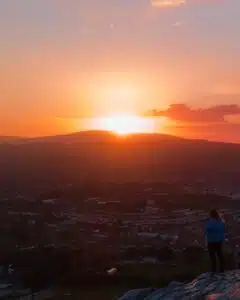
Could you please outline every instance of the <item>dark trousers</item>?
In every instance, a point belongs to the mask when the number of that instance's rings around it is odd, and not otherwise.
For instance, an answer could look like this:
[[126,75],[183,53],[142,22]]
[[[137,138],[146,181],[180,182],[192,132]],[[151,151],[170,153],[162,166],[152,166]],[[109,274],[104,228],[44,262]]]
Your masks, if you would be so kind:
[[216,272],[217,270],[217,259],[218,257],[220,270],[221,273],[224,272],[224,261],[222,248],[222,244],[221,242],[219,243],[208,243],[208,250],[211,261],[212,268],[212,272]]

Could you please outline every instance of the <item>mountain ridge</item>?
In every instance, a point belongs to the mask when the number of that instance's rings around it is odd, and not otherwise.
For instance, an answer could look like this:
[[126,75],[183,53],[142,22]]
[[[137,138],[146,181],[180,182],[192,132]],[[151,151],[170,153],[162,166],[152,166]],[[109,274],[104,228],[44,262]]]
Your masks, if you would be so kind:
[[51,135],[47,136],[29,137],[7,136],[0,136],[0,142],[11,143],[11,142],[16,143],[14,142],[21,143],[48,142],[59,142],[72,139],[76,141],[76,139],[82,139],[87,137],[90,138],[111,138],[114,140],[126,140],[131,141],[131,139],[144,138],[149,140],[154,138],[156,139],[169,140],[188,141],[205,143],[209,143],[221,145],[236,145],[240,147],[239,143],[219,141],[213,141],[205,139],[195,139],[168,134],[160,133],[135,133],[123,135],[119,135],[114,133],[114,132],[102,130],[85,130],[87,131],[71,132],[73,133]]
[[16,141],[23,142],[23,143],[46,142],[63,142],[67,140],[77,141],[81,139],[88,138],[93,138],[91,139],[97,138],[98,140],[102,138],[103,139],[110,138],[114,141],[115,140],[128,140],[128,141],[135,138],[145,138],[149,139],[154,138],[159,138],[164,139],[162,138],[181,140],[188,140],[188,139],[171,135],[159,133],[151,134],[153,133],[136,133],[124,135],[119,135],[114,133],[110,131],[98,130],[90,130],[88,131],[84,131],[74,132],[67,134],[62,134],[46,136],[36,137],[22,137],[24,138],[18,137],[10,137],[0,136],[0,142],[2,138],[2,140],[7,142]]

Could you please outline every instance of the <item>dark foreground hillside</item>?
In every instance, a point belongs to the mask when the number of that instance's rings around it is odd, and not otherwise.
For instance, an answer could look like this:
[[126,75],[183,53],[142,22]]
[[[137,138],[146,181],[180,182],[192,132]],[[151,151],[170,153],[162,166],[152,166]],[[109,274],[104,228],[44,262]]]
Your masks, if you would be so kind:
[[207,273],[201,275],[192,281],[188,283],[175,282],[171,282],[168,286],[162,289],[156,289],[150,288],[130,291],[118,300],[144,300],[169,299],[173,300],[177,299],[181,300],[186,300],[190,299],[195,300],[205,299],[214,300],[240,300],[240,270],[236,270],[219,275],[214,275]]
[[88,132],[71,135],[43,138],[14,143],[5,143],[0,145],[0,186],[6,190],[27,191],[31,189],[39,189],[43,186],[58,186],[68,184],[76,184],[90,179],[94,181],[138,181],[145,180],[158,181],[165,180],[170,181],[177,180],[188,182],[199,180],[218,186],[229,186],[234,187],[238,186],[240,175],[240,145],[234,144],[218,143],[196,140],[188,140],[162,135],[138,135],[126,137],[117,137],[109,133],[97,132]]
[[[179,260],[175,265],[171,259],[164,268],[160,261],[155,264],[138,264],[134,263],[125,265],[117,264],[112,265],[117,267],[117,273],[113,276],[108,275],[107,271],[110,266],[106,261],[98,273],[88,272],[84,268],[84,261],[80,251],[70,251],[47,248],[46,249],[32,250],[22,252],[11,253],[5,260],[5,263],[1,257],[1,266],[11,261],[16,272],[15,278],[11,278],[11,283],[19,289],[30,291],[40,295],[44,295],[46,290],[51,297],[47,298],[56,300],[65,299],[82,299],[92,300],[96,299],[105,300],[110,300],[117,299],[126,293],[130,290],[139,289],[144,289],[149,292],[151,290],[145,288],[150,287],[152,291],[162,292],[161,288],[163,288],[173,281],[182,282],[190,281],[201,274],[205,274],[209,269],[209,261],[207,253],[199,248],[198,249],[188,249],[188,256],[182,255]],[[235,265],[233,253],[225,252],[226,268],[229,270],[233,269]],[[211,280],[207,274],[201,283],[210,285]],[[229,278],[239,281],[239,274],[236,278],[231,275]],[[91,269],[97,269],[97,265],[93,262]],[[192,293],[194,286],[194,282],[190,287]],[[198,286],[198,281],[194,281],[197,288]],[[130,300],[136,298],[125,298]],[[145,299],[152,300],[150,297]],[[47,299],[43,297],[38,299]],[[0,297],[0,299],[8,299]]]

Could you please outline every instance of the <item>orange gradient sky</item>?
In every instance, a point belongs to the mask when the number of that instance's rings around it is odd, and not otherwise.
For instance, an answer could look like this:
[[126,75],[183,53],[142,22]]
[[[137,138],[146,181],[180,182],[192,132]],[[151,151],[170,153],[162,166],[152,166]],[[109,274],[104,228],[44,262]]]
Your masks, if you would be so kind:
[[[204,1],[121,0],[97,0],[87,1],[65,0],[17,1],[1,0],[0,5],[0,31],[1,35],[0,72],[0,135],[29,136],[51,135],[89,129],[100,129],[135,132],[164,132],[188,137],[239,142],[240,117],[240,70],[238,30],[240,26],[238,15],[240,4],[238,0]],[[146,119],[141,116],[147,112]]]

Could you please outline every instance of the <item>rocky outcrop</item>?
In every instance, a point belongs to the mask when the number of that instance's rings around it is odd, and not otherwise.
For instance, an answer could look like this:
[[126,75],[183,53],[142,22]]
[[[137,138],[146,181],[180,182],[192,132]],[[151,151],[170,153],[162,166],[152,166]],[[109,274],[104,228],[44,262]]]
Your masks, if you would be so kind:
[[194,300],[206,299],[207,300],[225,300],[229,299],[234,300],[240,300],[240,270],[233,271],[227,272],[224,274],[219,274],[213,275],[209,273],[202,274],[197,278],[189,283],[171,282],[166,288],[158,289],[153,289],[151,288],[138,290],[134,290],[130,291],[118,300],[173,300],[185,300],[189,299]]

